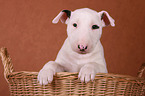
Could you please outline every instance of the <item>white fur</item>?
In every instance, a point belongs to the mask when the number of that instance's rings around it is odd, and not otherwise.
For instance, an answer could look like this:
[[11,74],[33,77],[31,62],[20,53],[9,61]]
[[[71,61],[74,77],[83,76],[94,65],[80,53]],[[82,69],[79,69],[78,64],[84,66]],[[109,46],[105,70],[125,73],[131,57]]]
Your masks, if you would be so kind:
[[[91,80],[94,80],[96,73],[107,73],[106,62],[105,63],[104,53],[102,45],[100,41],[100,38],[102,33],[102,29],[105,25],[105,23],[102,19],[101,21],[101,14],[104,13],[105,13],[109,20],[111,26],[115,26],[113,18],[112,19],[106,11],[97,12],[87,8],[81,8],[83,9],[78,9],[72,12],[70,18],[64,19],[62,17],[64,13],[65,12],[60,12],[54,19],[52,22],[57,24],[60,19],[62,22],[67,24],[67,34],[68,36],[65,41],[62,47],[59,52],[55,61],[50,61],[44,65],[44,66],[40,71],[38,75],[38,80],[41,85],[46,85],[47,83],[51,83],[53,79],[53,75],[57,72],[67,71],[68,72],[79,72],[78,79],[79,77],[82,82],[86,82],[86,83]],[[84,46],[87,46],[87,48],[84,53],[79,50],[78,45],[80,44]],[[98,25],[99,27],[99,29],[92,29],[92,25]],[[75,22],[77,25],[77,27],[72,26]]]

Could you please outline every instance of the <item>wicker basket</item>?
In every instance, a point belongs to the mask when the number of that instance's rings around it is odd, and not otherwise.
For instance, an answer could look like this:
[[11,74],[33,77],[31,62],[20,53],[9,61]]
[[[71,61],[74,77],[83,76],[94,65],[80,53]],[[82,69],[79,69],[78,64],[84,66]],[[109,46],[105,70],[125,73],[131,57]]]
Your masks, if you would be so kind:
[[50,96],[144,96],[145,88],[145,78],[141,78],[144,70],[145,68],[145,64],[143,64],[139,72],[138,77],[134,77],[125,75],[100,73],[96,74],[95,80],[87,83],[81,83],[78,79],[78,73],[61,72],[56,74],[52,83],[45,86],[40,86],[37,80],[37,76],[38,72],[30,72],[24,71],[18,72],[14,72],[13,66],[11,62],[11,60],[7,52],[6,48],[1,48],[0,50],[0,54],[2,58],[2,60],[4,67],[4,74],[5,78],[9,85],[10,94],[13,96],[14,95],[32,96],[35,95],[39,96],[43,95]]

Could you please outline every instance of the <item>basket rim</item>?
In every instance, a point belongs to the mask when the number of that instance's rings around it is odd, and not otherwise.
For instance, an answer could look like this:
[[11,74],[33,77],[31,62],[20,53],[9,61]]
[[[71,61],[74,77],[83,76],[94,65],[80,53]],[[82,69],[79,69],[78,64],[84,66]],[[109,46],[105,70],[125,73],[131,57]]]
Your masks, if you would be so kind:
[[[100,78],[104,79],[102,78],[106,77],[105,78],[115,79],[130,80],[141,80],[145,81],[145,78],[143,77],[136,77],[128,75],[117,74],[111,73],[97,73],[95,77],[95,79]],[[9,73],[7,79],[10,78],[14,78],[12,77],[19,78],[26,78],[31,77],[32,79],[32,77],[37,79],[38,72],[30,71],[19,71],[15,72]],[[78,72],[58,72],[53,76],[55,77],[65,79],[77,79],[78,77]]]

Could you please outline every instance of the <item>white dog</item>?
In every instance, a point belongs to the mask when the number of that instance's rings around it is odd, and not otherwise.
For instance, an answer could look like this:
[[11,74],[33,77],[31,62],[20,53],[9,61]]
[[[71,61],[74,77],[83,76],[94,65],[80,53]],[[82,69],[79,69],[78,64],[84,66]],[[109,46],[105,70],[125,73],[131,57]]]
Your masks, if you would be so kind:
[[91,80],[94,80],[96,73],[107,73],[106,62],[105,63],[104,53],[102,45],[100,41],[100,39],[102,32],[102,28],[109,25],[114,26],[115,26],[114,21],[106,11],[97,12],[87,8],[81,8],[83,9],[78,9],[72,12],[68,10],[64,10],[59,13],[54,19],[52,22],[56,24],[57,22],[58,24],[59,20],[63,23],[67,24],[67,34],[68,36],[59,52],[55,61],[50,61],[44,65],[44,66],[40,71],[38,75],[38,80],[41,85],[45,85],[52,82],[53,78],[53,74],[54,76],[56,72],[68,71],[66,72],[79,72],[78,78],[80,78],[81,82],[86,82],[86,83]]

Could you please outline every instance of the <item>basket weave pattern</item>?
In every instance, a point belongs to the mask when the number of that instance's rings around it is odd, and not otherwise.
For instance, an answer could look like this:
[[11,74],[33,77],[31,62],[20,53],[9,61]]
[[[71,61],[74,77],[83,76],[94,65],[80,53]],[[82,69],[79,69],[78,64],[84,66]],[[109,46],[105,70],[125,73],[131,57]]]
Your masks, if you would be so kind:
[[142,66],[138,74],[139,77],[135,77],[124,75],[115,74],[107,73],[100,73],[96,74],[95,80],[87,83],[81,83],[79,79],[78,81],[78,73],[62,72],[57,73],[54,77],[54,79],[52,83],[44,86],[42,86],[38,83],[37,78],[38,72],[30,72],[26,71],[14,72],[13,66],[11,62],[11,60],[7,52],[6,48],[1,48],[0,50],[0,54],[2,58],[2,60],[4,67],[4,75],[9,85],[10,92],[11,96],[16,96],[20,95],[29,96],[35,96],[33,95],[40,96],[45,96],[43,95],[50,96],[144,96],[145,88],[145,78],[141,78],[145,68],[145,64]]

